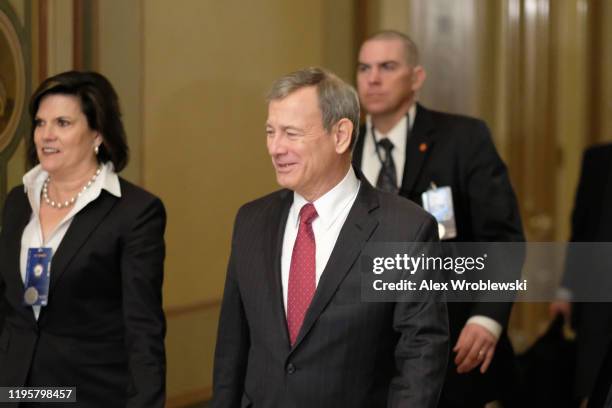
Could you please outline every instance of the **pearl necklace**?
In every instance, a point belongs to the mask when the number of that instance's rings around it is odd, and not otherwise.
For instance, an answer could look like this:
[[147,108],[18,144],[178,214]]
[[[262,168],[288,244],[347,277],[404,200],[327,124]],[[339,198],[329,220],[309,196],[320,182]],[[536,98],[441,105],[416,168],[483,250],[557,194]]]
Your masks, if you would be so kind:
[[81,190],[80,192],[69,200],[64,201],[63,203],[54,201],[49,198],[48,191],[48,187],[50,180],[50,176],[46,179],[43,185],[42,193],[45,203],[53,208],[60,209],[66,208],[74,204],[79,197],[93,184],[99,175],[103,167],[99,167],[93,176]]

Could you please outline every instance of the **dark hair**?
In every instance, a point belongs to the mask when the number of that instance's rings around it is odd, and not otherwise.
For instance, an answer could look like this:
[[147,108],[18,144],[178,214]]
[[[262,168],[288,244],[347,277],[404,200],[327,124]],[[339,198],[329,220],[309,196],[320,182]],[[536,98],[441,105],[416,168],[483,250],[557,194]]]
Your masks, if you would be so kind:
[[29,110],[32,121],[32,129],[28,143],[27,152],[29,162],[32,166],[38,164],[38,159],[34,142],[34,135],[35,127],[34,122],[41,102],[46,96],[56,94],[76,96],[80,102],[81,109],[87,120],[89,128],[99,132],[103,140],[97,156],[99,162],[104,163],[111,161],[117,173],[127,165],[129,151],[126,140],[125,130],[121,118],[118,97],[110,82],[101,74],[94,72],[67,71],[46,79],[39,86],[31,97]]

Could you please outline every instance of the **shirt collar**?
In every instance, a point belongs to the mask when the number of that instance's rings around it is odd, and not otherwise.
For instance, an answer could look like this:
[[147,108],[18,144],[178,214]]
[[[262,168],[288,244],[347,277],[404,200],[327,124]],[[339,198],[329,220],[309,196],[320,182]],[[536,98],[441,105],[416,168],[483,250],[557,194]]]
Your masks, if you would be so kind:
[[[312,203],[314,205],[318,215],[317,219],[325,229],[329,229],[333,224],[341,213],[343,209],[353,201],[354,196],[358,193],[360,186],[360,182],[351,166],[343,180],[329,191]],[[294,199],[291,211],[290,218],[295,223],[296,229],[299,224],[299,213],[301,209],[308,201],[298,193],[294,192]]]
[[[100,188],[106,190],[111,194],[117,197],[121,197],[121,192],[118,174],[114,172],[114,165],[110,161],[102,165],[103,166],[100,173],[96,180],[100,182]],[[35,192],[41,190],[43,184],[48,177],[48,173],[44,170],[40,164],[39,164],[29,171],[23,176],[22,180],[25,192],[31,191]]]
[[[375,138],[377,142],[386,137],[393,143],[395,151],[399,154],[403,154],[405,152],[407,129],[408,125],[411,131],[415,122],[416,110],[416,104],[413,104],[409,110],[408,115],[404,115],[392,129],[386,134],[376,131],[375,134]],[[372,123],[371,115],[367,114],[366,117],[366,123],[367,137],[371,137]],[[372,154],[376,154],[375,149]],[[409,123],[407,120],[409,117]]]
[[119,178],[117,174],[114,170],[114,165],[109,161],[103,165],[103,168],[99,176],[101,179],[101,188],[107,191],[116,197],[121,198],[121,191]]

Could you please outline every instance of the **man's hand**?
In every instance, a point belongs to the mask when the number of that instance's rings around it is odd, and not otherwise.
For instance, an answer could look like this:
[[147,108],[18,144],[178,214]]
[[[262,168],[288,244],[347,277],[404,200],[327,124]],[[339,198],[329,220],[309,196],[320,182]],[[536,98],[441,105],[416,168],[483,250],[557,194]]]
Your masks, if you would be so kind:
[[565,322],[570,322],[571,316],[571,303],[564,301],[555,301],[550,303],[549,307],[549,311],[551,318],[555,318],[559,314],[563,315]]
[[480,372],[484,374],[491,363],[495,350],[497,339],[494,335],[485,328],[478,324],[474,323],[469,323],[464,326],[453,351],[457,353],[454,361],[457,366],[457,373],[467,373],[479,365],[481,365]]

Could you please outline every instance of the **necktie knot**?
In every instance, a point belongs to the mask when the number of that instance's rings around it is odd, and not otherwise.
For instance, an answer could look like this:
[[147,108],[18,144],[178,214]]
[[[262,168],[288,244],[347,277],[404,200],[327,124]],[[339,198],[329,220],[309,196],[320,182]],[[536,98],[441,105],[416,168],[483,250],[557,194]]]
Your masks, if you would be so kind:
[[394,148],[394,144],[387,138],[384,138],[377,142],[378,146],[382,147],[385,152],[387,158],[391,153],[392,149]]
[[309,224],[311,224],[318,215],[317,211],[312,203],[307,203],[301,208],[300,213],[300,223]]

